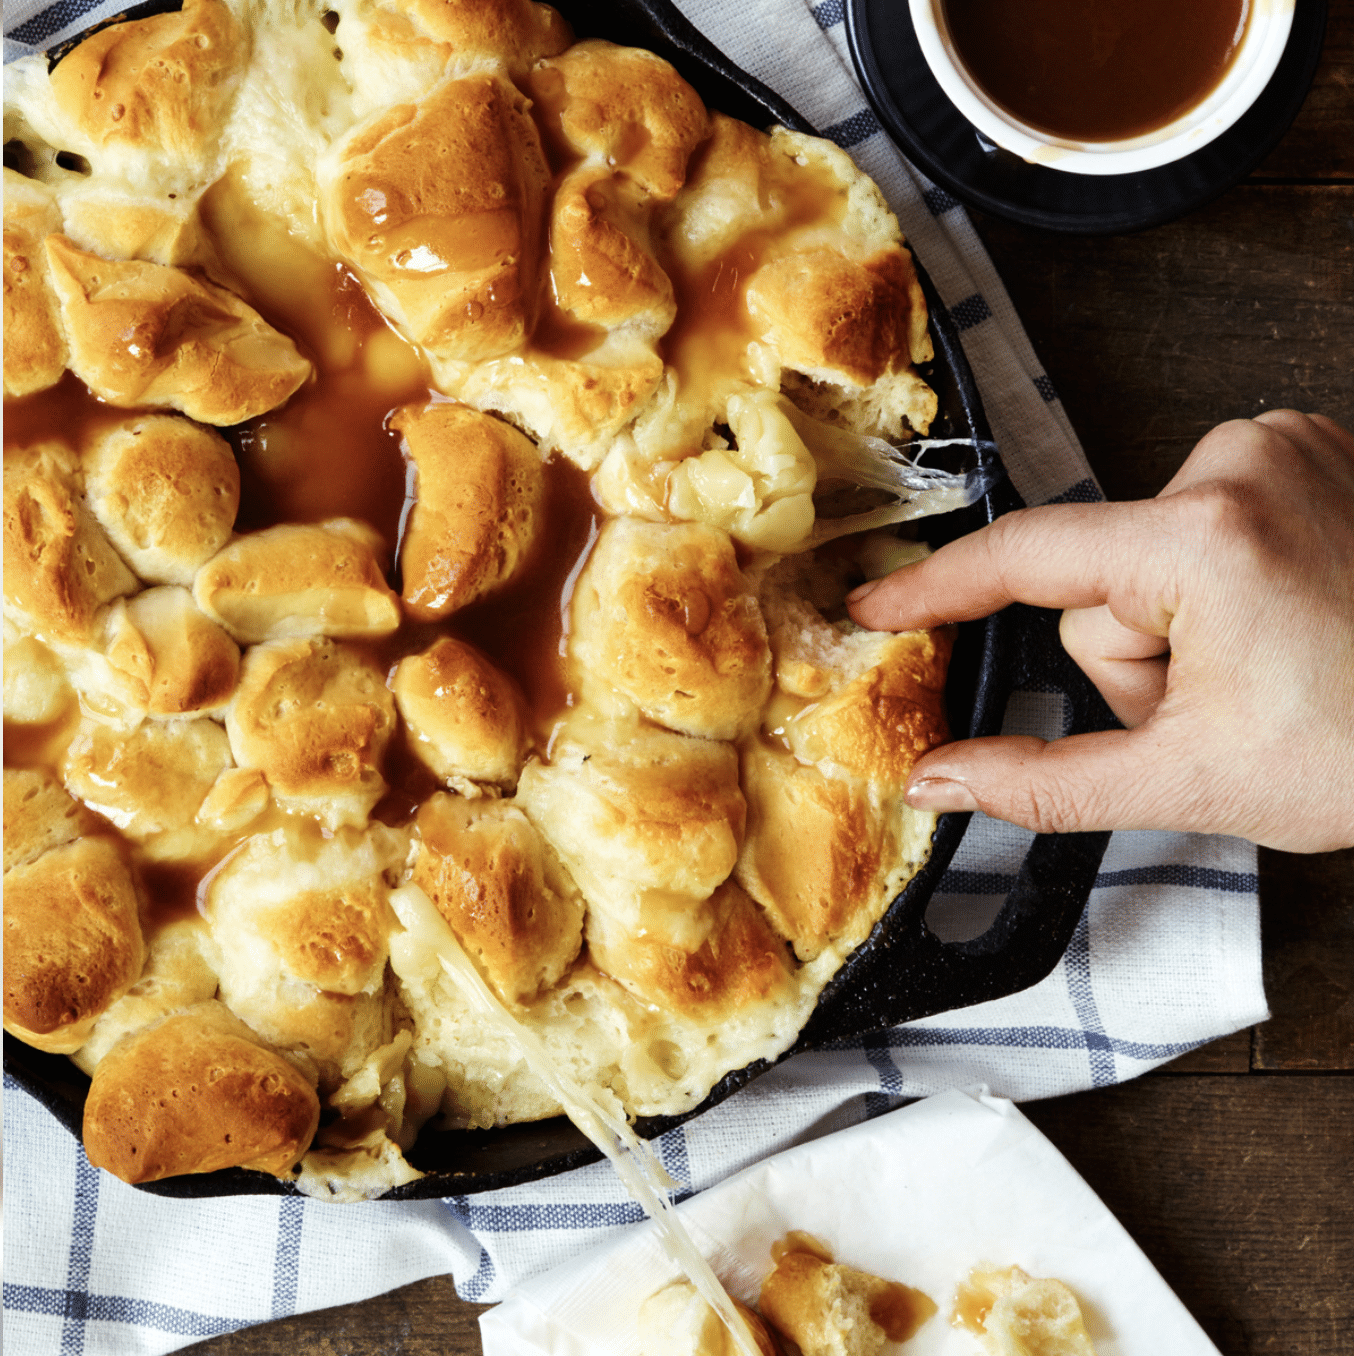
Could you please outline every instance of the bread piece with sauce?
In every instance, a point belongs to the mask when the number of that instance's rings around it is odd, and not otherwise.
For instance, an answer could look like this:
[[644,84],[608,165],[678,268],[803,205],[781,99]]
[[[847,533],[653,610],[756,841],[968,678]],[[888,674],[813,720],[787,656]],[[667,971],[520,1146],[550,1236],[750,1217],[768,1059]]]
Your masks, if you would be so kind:
[[[638,1313],[638,1332],[643,1356],[743,1356],[741,1348],[736,1345],[725,1324],[690,1282],[685,1280],[672,1283],[643,1301]],[[780,1350],[758,1315],[734,1299],[733,1304],[746,1323],[760,1356],[780,1356]]]
[[3,530],[4,590],[8,620],[45,640],[75,645],[89,644],[97,632],[99,608],[113,598],[134,592],[139,585],[105,535],[80,494],[76,461],[65,445],[53,442],[5,454]]
[[139,978],[144,958],[138,895],[129,869],[110,837],[86,837],[49,849],[26,864],[16,865],[5,874],[3,898],[4,1027],[28,1044],[49,1052],[68,1053],[82,1046],[98,1017]]
[[141,261],[111,261],[81,250],[65,237],[56,234],[47,238],[46,251],[70,352],[69,367],[98,397],[115,406],[172,407],[205,424],[238,425],[281,404],[311,376],[311,364],[298,351],[293,341],[273,328],[235,294],[177,268]]
[[649,718],[682,733],[713,739],[730,739],[753,726],[770,689],[770,658],[763,621],[727,533],[698,524],[669,525],[616,517],[605,524],[577,582],[573,598],[570,652],[588,678],[621,694]]
[[84,1111],[83,1139],[91,1163],[132,1184],[229,1167],[244,1167],[286,1177],[310,1144],[319,1120],[319,1102],[312,1083],[219,1003],[212,1000],[171,1016],[127,1038],[110,1050],[95,1070]]
[[729,744],[621,724],[611,728],[581,722],[556,733],[548,763],[532,759],[521,773],[516,800],[565,862],[594,912],[606,912],[618,925],[696,951],[708,935],[708,920],[692,906],[708,898],[732,871],[744,833],[745,809],[735,752]]
[[18,397],[46,389],[58,382],[66,367],[67,347],[43,243],[47,236],[62,229],[62,215],[49,189],[6,166],[4,172],[3,279],[3,375],[5,396]]
[[386,583],[381,566],[385,543],[369,525],[352,519],[333,519],[317,524],[284,524],[239,536],[196,571],[192,590],[198,606],[244,644],[323,636],[344,639],[385,636],[396,630],[400,622],[399,600]]
[[528,89],[539,106],[547,137],[571,159],[583,157],[600,166],[613,167],[659,201],[671,201],[685,181],[688,160],[707,132],[708,116],[699,96],[668,62],[646,50],[618,46],[602,40],[580,41],[558,56],[537,63],[528,77]]
[[921,845],[900,836],[897,806],[880,807],[864,784],[827,776],[770,743],[748,742],[742,753],[741,782],[747,805],[747,830],[733,875],[760,905],[780,935],[791,941],[801,961],[813,960],[831,943],[848,948],[863,941],[890,901],[889,883],[909,862],[908,846],[923,850],[932,821],[920,826]]
[[229,444],[214,431],[177,417],[152,415],[132,418],[102,430],[82,451],[81,460],[87,503],[126,563],[147,583],[192,585],[197,569],[227,544],[240,502],[240,471]]
[[390,427],[400,432],[418,475],[417,499],[410,516],[401,555],[404,607],[416,620],[438,620],[506,585],[526,562],[544,525],[545,481],[539,452],[525,436],[501,420],[443,400],[422,405],[401,407],[390,419]]
[[[554,196],[550,227],[551,287],[555,304],[584,326],[612,328],[625,326],[654,341],[669,329],[678,312],[672,284],[654,256],[648,230],[650,198],[637,183],[610,168],[587,163],[563,179]],[[605,336],[598,330],[593,346],[599,345]]]
[[383,310],[397,320],[409,338],[437,357],[462,361],[484,360],[520,348],[535,322],[543,236],[543,209],[550,176],[525,96],[499,74],[485,73],[445,81],[416,104],[400,104],[357,130],[335,149],[322,175],[322,206],[331,240],[339,252],[357,270]]
[[984,1350],[995,1356],[1096,1356],[1076,1297],[1067,1285],[1058,1279],[1032,1277],[1016,1265],[1003,1270],[977,1269],[959,1286],[953,1322],[975,1332]]
[[219,137],[225,113],[249,50],[248,36],[227,5],[218,0],[186,0],[182,9],[104,28],[77,45],[52,71],[51,87],[59,107],[78,134],[74,149],[87,152],[95,159],[103,151],[121,170],[145,162],[141,157],[162,158],[196,168]]
[[68,745],[62,758],[61,775],[67,788],[131,838],[142,840],[192,827],[202,803],[222,770],[231,764],[231,748],[225,732],[215,721],[204,718],[146,722],[131,730],[123,730],[86,717]]
[[408,835],[373,824],[360,834],[347,829],[327,838],[310,826],[292,824],[249,839],[212,878],[203,905],[211,940],[206,955],[220,978],[220,1000],[272,1045],[313,1066],[325,1090],[333,1090],[393,1035],[391,996],[385,984],[385,966],[395,919],[388,902],[389,888],[408,850]]
[[688,906],[687,928],[704,932],[698,942],[690,935],[681,946],[651,928],[630,929],[602,910],[594,909],[589,914],[587,933],[590,955],[594,964],[648,1004],[703,1023],[717,1022],[758,1005],[787,997],[793,969],[786,945],[773,931],[752,899],[734,881],[725,881],[701,904]]
[[518,779],[529,745],[525,702],[518,684],[475,648],[453,637],[444,636],[420,653],[403,658],[394,670],[390,685],[414,753],[446,784],[473,794],[478,783],[510,788]]
[[860,779],[885,796],[900,793],[915,761],[948,738],[943,687],[954,636],[950,629],[895,633],[865,631],[847,619],[829,623],[822,611],[840,609],[847,586],[827,564],[803,555],[779,563],[763,575],[758,592],[773,654],[778,695],[765,720],[801,762],[815,765],[829,775]]
[[419,845],[411,880],[426,893],[500,998],[507,1003],[527,1003],[560,979],[579,952],[582,942],[583,904],[571,882],[555,864],[536,829],[517,805],[501,800],[468,801],[439,792],[420,807],[416,821]]
[[239,674],[240,650],[226,631],[199,611],[186,587],[167,586],[144,590],[127,601],[119,600],[112,605],[106,625],[107,639],[104,652],[109,665],[125,678],[129,697],[150,716],[161,719],[223,711],[233,694]]
[[762,1287],[758,1308],[774,1329],[797,1344],[804,1356],[876,1356],[887,1341],[901,1342],[937,1311],[937,1305],[920,1292],[845,1265],[828,1262],[808,1251],[793,1250],[783,1253]]
[[395,707],[381,668],[356,650],[325,639],[273,641],[245,651],[240,680],[224,721],[236,765],[262,771],[277,802],[293,813],[314,815],[327,826],[362,825],[387,787],[381,772],[382,759],[395,725]]

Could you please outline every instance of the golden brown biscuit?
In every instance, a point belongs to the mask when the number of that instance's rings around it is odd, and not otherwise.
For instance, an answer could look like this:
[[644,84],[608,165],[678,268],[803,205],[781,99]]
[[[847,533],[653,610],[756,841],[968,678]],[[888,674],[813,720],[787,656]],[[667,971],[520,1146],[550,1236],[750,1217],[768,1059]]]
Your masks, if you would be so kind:
[[199,157],[219,134],[222,113],[233,91],[235,75],[247,52],[245,35],[222,0],[185,0],[182,10],[106,27],[80,44],[55,66],[50,82],[60,107],[96,148],[120,144],[150,152],[165,152],[185,162]]
[[204,800],[220,772],[231,763],[231,751],[225,731],[211,719],[168,720],[146,723],[127,733],[86,718],[64,753],[61,772],[67,788],[131,838],[142,839],[191,826]]
[[44,638],[77,645],[87,644],[95,634],[97,609],[114,597],[135,591],[138,582],[116,553],[79,493],[69,452],[60,445],[46,444],[20,452],[7,452],[4,461],[4,509],[3,530],[4,592],[11,618]]
[[211,880],[204,906],[212,943],[208,951],[220,979],[220,998],[266,1040],[316,1070],[326,1093],[353,1074],[375,1049],[391,1039],[392,997],[385,988],[385,965],[394,917],[387,902],[390,883],[408,851],[408,836],[374,824],[362,835],[345,829],[326,836],[312,823],[292,821],[270,833],[252,835]]
[[262,770],[277,801],[293,813],[312,814],[331,827],[347,824],[361,825],[386,788],[380,766],[395,723],[395,708],[381,669],[357,651],[327,639],[274,641],[250,648],[244,656],[239,684],[226,716],[226,728],[237,765]]
[[348,23],[362,26],[361,49],[364,57],[406,62],[439,74],[452,62],[463,63],[484,57],[503,62],[515,78],[542,57],[555,55],[569,45],[572,36],[566,23],[552,7],[521,0],[385,0],[374,5],[340,5],[341,21],[338,42],[348,44]]
[[551,279],[555,303],[586,325],[613,327],[624,324],[636,325],[654,339],[670,328],[677,310],[671,281],[656,260],[649,245],[642,190],[622,177],[587,164],[567,177],[555,192],[550,229]]
[[451,370],[454,365],[433,364],[438,378],[457,398],[478,409],[491,411],[525,428],[544,452],[559,452],[587,471],[595,468],[618,435],[637,415],[659,388],[664,375],[664,363],[643,335],[623,326],[581,357],[560,357],[529,348],[525,353],[482,364],[466,371]]
[[906,632],[890,638],[872,667],[784,724],[786,743],[801,761],[818,764],[824,770],[866,779],[883,795],[901,791],[916,760],[948,739],[943,686],[954,635],[949,630]]
[[391,417],[390,426],[401,432],[418,474],[418,498],[409,519],[401,559],[404,607],[418,620],[437,620],[507,584],[528,558],[543,520],[545,485],[540,456],[530,441],[508,424],[468,408],[443,401],[402,408]]
[[316,525],[286,524],[239,536],[197,571],[192,588],[198,606],[245,644],[299,637],[328,636],[343,639],[383,636],[396,630],[400,620],[399,601],[387,584],[380,564],[385,545],[375,530],[353,519],[335,519]]
[[761,1313],[779,1333],[796,1343],[804,1356],[876,1356],[886,1341],[903,1342],[938,1309],[924,1293],[842,1264],[827,1262],[812,1253],[794,1250],[785,1252],[763,1284],[759,1300]]
[[754,274],[747,287],[747,308],[760,327],[762,336],[773,345],[783,365],[816,378],[867,386],[886,374],[930,357],[925,304],[909,253],[900,246],[895,246],[859,263],[830,248],[809,249],[767,263]]
[[215,997],[219,980],[203,955],[204,930],[197,915],[159,924],[147,939],[146,959],[140,977],[119,999],[100,1015],[88,1040],[71,1057],[73,1063],[90,1076],[105,1054],[123,1037],[177,1011]]
[[28,1044],[61,1054],[77,1049],[87,1038],[97,1018],[139,977],[144,956],[136,892],[129,872],[116,847],[108,839],[89,837],[49,850],[27,865],[16,866],[6,874],[4,885],[4,1026]]
[[630,177],[658,200],[669,201],[681,188],[692,151],[707,133],[707,112],[698,95],[665,60],[646,50],[622,47],[600,40],[589,40],[576,44],[562,55],[539,63],[531,72],[528,83],[550,137],[574,154],[592,158]]
[[867,786],[823,775],[816,767],[802,765],[790,754],[753,741],[743,750],[742,785],[747,802],[747,829],[734,876],[759,904],[779,933],[793,943],[800,960],[813,960],[833,939],[863,940],[888,902],[881,897],[888,877],[898,863],[899,844],[889,816],[872,803]]
[[138,576],[149,583],[192,585],[196,570],[228,542],[240,502],[240,472],[229,444],[213,431],[173,416],[147,416],[127,420],[100,432],[95,441],[83,450],[82,461],[87,502],[112,542]]
[[65,845],[99,828],[99,820],[79,802],[73,799],[52,774],[44,770],[22,769],[6,766],[3,775],[3,870],[7,873],[15,866],[31,863],[48,850]]
[[774,999],[787,989],[793,971],[787,945],[774,934],[754,902],[735,882],[721,884],[700,910],[706,915],[706,934],[697,946],[678,946],[647,929],[637,936],[596,909],[590,914],[587,932],[590,954],[595,964],[645,1001],[666,1010],[704,1022],[715,1022],[758,1003]]
[[55,234],[47,239],[46,249],[70,351],[69,367],[100,397],[112,405],[170,407],[206,424],[229,425],[243,422],[280,405],[310,377],[312,368],[291,340],[273,328],[234,294],[176,268],[139,261],[110,261],[76,248],[67,238]]
[[619,517],[606,523],[578,580],[573,600],[570,652],[591,678],[614,687],[650,718],[680,732],[716,739],[730,739],[753,725],[770,688],[770,658],[762,618],[726,533],[698,524],[666,525]]
[[623,728],[557,732],[547,764],[532,759],[522,772],[516,800],[563,859],[593,910],[605,911],[632,928],[642,927],[666,941],[695,951],[708,933],[708,920],[691,906],[709,897],[732,871],[743,835],[746,810],[734,750],[727,744],[675,735],[662,730]]
[[85,1106],[83,1136],[90,1162],[131,1183],[239,1166],[285,1177],[310,1144],[319,1120],[319,1103],[312,1084],[282,1057],[266,1047],[247,1026],[215,1001],[199,1004],[132,1035],[111,1049],[96,1068]]
[[529,745],[524,698],[516,682],[473,647],[452,637],[442,637],[426,650],[399,661],[390,684],[415,754],[449,785],[461,781],[490,783],[507,787],[516,782]]
[[248,861],[232,862],[213,882],[206,911],[215,937],[232,945],[261,946],[271,954],[269,964],[287,976],[331,993],[351,996],[380,990],[391,928],[395,925],[381,869],[390,867],[395,850],[380,829],[368,842],[346,836],[342,842],[305,843],[291,836],[285,842],[257,836],[248,843]]
[[535,321],[538,272],[543,245],[543,203],[550,177],[524,95],[495,74],[445,81],[418,104],[395,107],[355,134],[339,149],[337,169],[323,196],[329,232],[341,255],[358,269],[387,311],[401,322],[409,337],[443,358],[477,361],[510,351],[522,345]]
[[421,807],[417,819],[420,846],[411,878],[429,897],[504,1002],[527,1003],[558,980],[577,955],[582,942],[583,904],[548,860],[543,841],[519,808],[505,801],[469,801],[440,792]]
[[216,712],[224,708],[234,691],[240,664],[240,650],[224,630],[198,610],[188,590],[174,585],[145,590],[125,603],[121,599],[111,607],[105,655],[110,665],[124,676],[140,708],[159,718]]
[[48,235],[63,229],[61,213],[48,189],[5,166],[4,173],[3,282],[3,367],[5,396],[18,397],[48,388],[61,377],[66,367],[67,345],[60,321],[43,243]]

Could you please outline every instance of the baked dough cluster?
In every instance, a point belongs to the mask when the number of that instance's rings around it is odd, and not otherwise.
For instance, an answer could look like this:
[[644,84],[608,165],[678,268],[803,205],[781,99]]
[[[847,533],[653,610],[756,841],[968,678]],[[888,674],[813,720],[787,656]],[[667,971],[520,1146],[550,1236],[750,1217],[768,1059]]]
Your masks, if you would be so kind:
[[345,1199],[375,1194],[420,1175],[405,1157],[425,1121],[484,1128],[559,1110],[496,1027],[477,1015],[438,962],[438,948],[462,947],[512,1014],[537,1032],[568,1077],[612,1092],[636,1115],[690,1110],[726,1072],[786,1050],[834,973],[926,856],[934,822],[900,800],[909,766],[942,738],[946,633],[863,634],[844,617],[860,551],[808,552],[841,443],[925,432],[936,405],[916,366],[931,357],[924,302],[896,223],[875,188],[834,145],[778,128],[768,135],[713,112],[654,54],[573,38],[557,13],[527,0],[186,0],[183,10],[104,28],[53,66],[35,57],[6,68],[4,262],[5,1029],[91,1074],[84,1134],[90,1157],[131,1182],[236,1164],[296,1177],[305,1191]]

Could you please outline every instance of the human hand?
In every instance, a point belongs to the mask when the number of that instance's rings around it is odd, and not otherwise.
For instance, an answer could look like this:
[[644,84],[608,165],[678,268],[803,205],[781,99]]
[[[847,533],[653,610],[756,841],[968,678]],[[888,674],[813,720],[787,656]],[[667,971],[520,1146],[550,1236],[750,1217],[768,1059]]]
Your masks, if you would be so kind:
[[1220,425],[1204,437],[1156,500],[1044,507],[1017,511],[850,595],[849,612],[861,626],[898,630],[984,617],[1014,601],[1064,610],[1060,631],[1065,647],[1128,729],[1055,739],[993,737],[946,744],[918,761],[909,779],[907,802],[927,810],[975,810],[1043,832],[1156,827],[1231,834],[1289,851],[1323,851],[1354,845],[1354,437],[1328,419],[1285,410]]

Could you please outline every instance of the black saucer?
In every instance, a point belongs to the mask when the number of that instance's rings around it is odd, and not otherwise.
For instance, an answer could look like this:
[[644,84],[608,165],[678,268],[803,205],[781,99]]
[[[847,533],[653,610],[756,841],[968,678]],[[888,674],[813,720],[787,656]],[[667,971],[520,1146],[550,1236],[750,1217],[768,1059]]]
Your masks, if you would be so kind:
[[885,129],[923,173],[975,209],[1024,225],[1077,234],[1117,234],[1163,224],[1199,207],[1249,174],[1282,138],[1304,101],[1323,46],[1327,0],[1296,0],[1291,35],[1276,72],[1255,103],[1232,128],[1189,157],[1160,168],[1117,176],[1081,175],[1030,164],[986,141],[948,99],[931,73],[920,50],[906,0],[846,0],[847,39],[864,91]]

